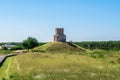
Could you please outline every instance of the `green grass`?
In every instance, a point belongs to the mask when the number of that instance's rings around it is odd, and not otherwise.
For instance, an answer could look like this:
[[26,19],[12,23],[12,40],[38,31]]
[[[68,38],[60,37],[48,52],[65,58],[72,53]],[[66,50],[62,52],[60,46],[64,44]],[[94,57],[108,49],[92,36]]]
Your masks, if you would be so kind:
[[[58,53],[54,54],[50,53],[45,53],[33,52],[20,55],[9,58],[8,58],[0,69],[0,79],[16,80],[119,80],[120,78],[119,73],[120,75],[120,51],[109,51],[95,50],[87,54],[74,54]],[[98,57],[98,53],[104,55],[104,57]],[[92,57],[93,54],[96,54],[97,56],[96,58]]]
[[6,55],[14,52],[11,52],[13,51],[8,50],[0,50],[0,55]]
[[3,79],[8,78],[9,72],[8,74],[11,61],[11,58],[8,59],[6,59],[6,60],[0,69],[0,80]]
[[68,53],[74,52],[75,53],[76,52],[81,53],[85,53],[86,51],[86,49],[79,47],[73,44],[60,42],[52,42],[48,43],[44,45],[37,47],[32,50],[34,52],[46,52],[59,53],[59,52]]

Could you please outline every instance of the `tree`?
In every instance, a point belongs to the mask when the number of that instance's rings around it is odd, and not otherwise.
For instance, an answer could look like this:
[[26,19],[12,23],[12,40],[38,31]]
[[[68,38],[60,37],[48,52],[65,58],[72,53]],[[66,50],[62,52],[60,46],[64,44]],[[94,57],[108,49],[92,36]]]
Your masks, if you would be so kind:
[[8,48],[4,46],[2,46],[2,50],[8,50]]
[[39,43],[36,38],[30,37],[29,37],[25,40],[23,40],[22,44],[25,49],[28,49],[29,52],[29,49],[33,48],[39,45]]

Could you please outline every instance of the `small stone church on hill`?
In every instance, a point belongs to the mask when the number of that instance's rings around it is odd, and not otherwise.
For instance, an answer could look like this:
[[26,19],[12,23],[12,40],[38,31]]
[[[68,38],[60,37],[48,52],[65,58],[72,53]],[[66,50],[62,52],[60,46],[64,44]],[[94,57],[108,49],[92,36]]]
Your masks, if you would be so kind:
[[66,35],[64,33],[64,28],[56,28],[55,30],[54,41],[57,42],[66,42]]

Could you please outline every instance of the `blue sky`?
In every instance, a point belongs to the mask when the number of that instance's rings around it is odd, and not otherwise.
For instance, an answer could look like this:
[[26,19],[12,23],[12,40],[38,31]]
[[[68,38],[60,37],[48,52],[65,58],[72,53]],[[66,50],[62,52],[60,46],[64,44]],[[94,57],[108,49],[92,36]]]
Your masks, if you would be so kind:
[[20,42],[27,38],[29,36],[37,38],[40,42],[48,42],[53,41],[53,36],[55,32],[54,31],[56,27],[62,27],[65,29],[65,33],[67,36],[67,41],[97,41],[116,40],[120,40],[120,0],[0,0],[0,42]]

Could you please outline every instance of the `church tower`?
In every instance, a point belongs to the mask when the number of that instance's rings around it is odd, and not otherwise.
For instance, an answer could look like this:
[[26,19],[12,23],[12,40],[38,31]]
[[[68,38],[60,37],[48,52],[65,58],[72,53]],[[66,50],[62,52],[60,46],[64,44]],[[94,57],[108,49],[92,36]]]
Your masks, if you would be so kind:
[[66,35],[64,33],[64,28],[56,28],[54,37],[54,41],[57,42],[66,42]]

